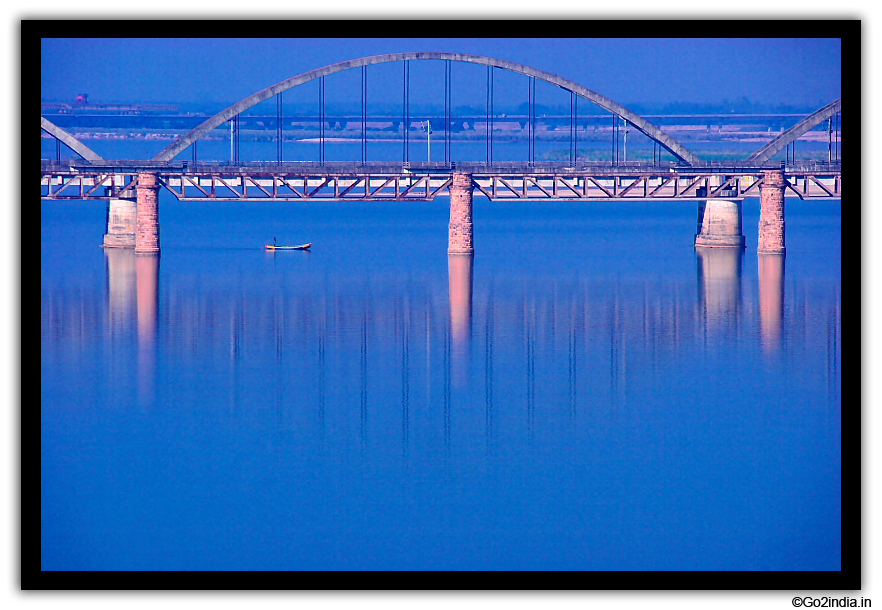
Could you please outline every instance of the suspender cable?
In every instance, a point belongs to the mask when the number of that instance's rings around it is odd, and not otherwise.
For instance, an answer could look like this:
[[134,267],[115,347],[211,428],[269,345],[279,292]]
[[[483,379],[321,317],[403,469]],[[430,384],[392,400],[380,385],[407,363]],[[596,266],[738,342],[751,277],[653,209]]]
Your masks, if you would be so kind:
[[838,114],[833,117],[834,120],[833,133],[834,160],[838,160]]
[[277,96],[277,160],[280,165],[282,161],[282,95],[280,92]]
[[409,61],[404,59],[403,78],[404,82],[403,97],[403,127],[404,131],[403,150],[403,161],[407,162],[409,159],[409,125],[410,121],[409,112]]
[[528,118],[527,122],[528,138],[528,160],[531,164],[534,160],[533,141],[533,77],[528,77]]
[[571,91],[570,118],[570,165],[572,166],[575,162],[575,94]]
[[832,116],[828,120],[828,163],[832,162]]
[[528,77],[528,115],[526,124],[528,139],[528,162],[532,162],[532,77]]
[[621,157],[620,152],[620,134],[621,128],[620,121],[620,117],[616,116],[615,120],[616,124],[616,136],[615,140],[616,148],[616,164],[619,165]]
[[611,140],[611,165],[615,165],[615,115],[613,115],[613,120],[611,128],[612,137]]
[[445,164],[449,159],[449,131],[448,108],[448,101],[449,89],[448,91],[449,79],[449,60],[445,60],[444,87],[444,136],[444,156]]
[[574,164],[578,162],[578,97],[573,94],[574,104],[574,130],[573,134],[574,138]]
[[239,160],[238,131],[239,115],[234,115],[230,121],[230,140],[231,148],[230,153],[231,159],[231,163],[236,164]]
[[366,70],[367,66],[362,66],[362,117],[361,115],[362,123],[362,165],[365,165],[367,156],[366,153],[366,117],[367,95],[367,89]]
[[618,159],[618,119],[617,115],[613,115],[612,130],[612,161],[614,165],[617,165]]
[[840,130],[840,115],[838,112],[836,115],[836,129],[835,127],[836,136],[834,144],[835,159],[838,161],[840,152],[839,149],[839,141],[841,137]]
[[491,66],[487,66],[487,82],[486,93],[487,97],[486,102],[486,118],[485,122],[486,134],[485,140],[486,152],[486,162],[490,164],[490,93],[491,87],[490,83],[491,79]]
[[450,162],[450,138],[451,134],[450,127],[451,120],[450,109],[450,76],[451,64],[450,60],[445,60],[445,114],[444,123],[445,145],[445,163]]
[[324,75],[319,80],[319,96],[320,118],[320,163],[324,164],[325,161],[324,138],[325,116],[324,111],[324,98],[325,90]]
[[535,77],[531,77],[532,83],[532,107],[531,126],[532,148],[532,155],[531,162],[535,163],[536,151],[536,114],[537,110],[536,105],[536,89],[535,91],[536,82]]
[[490,164],[493,165],[493,125],[494,121],[493,112],[493,79],[494,75],[493,68],[491,65],[490,70]]

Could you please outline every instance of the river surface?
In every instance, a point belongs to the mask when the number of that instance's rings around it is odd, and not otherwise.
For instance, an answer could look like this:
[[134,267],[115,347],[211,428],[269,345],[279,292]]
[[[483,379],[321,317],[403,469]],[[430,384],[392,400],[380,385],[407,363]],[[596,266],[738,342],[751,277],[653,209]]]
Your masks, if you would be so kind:
[[[447,256],[448,201],[395,203],[317,202],[179,203],[165,191],[160,197],[161,257],[136,257],[132,251],[100,249],[106,216],[104,202],[41,202],[41,558],[43,570],[274,569],[834,570],[841,568],[841,203],[787,200],[787,257],[756,255],[759,200],[743,201],[746,250],[694,249],[695,202],[496,202],[474,198],[475,257]],[[267,254],[261,246],[276,237],[280,244],[313,243],[312,250]]]

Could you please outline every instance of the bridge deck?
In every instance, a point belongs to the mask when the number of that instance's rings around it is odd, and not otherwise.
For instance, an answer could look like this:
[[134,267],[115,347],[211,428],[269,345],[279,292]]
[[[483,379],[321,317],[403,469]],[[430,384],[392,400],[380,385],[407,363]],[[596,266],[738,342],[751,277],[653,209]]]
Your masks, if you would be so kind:
[[[347,162],[313,163],[216,163],[117,161],[92,163],[43,161],[41,177],[42,199],[104,199],[134,197],[136,174],[146,171],[157,174],[160,184],[181,200],[235,201],[240,200],[430,200],[447,193],[453,172],[469,173],[476,192],[494,200],[607,200],[630,199],[734,198],[758,196],[765,169],[782,169],[781,164],[747,167],[721,163],[690,167],[672,165],[584,163],[573,166],[563,163],[376,163],[364,164]],[[839,164],[807,163],[784,168],[787,185],[787,196],[803,198],[841,198],[841,168]]]

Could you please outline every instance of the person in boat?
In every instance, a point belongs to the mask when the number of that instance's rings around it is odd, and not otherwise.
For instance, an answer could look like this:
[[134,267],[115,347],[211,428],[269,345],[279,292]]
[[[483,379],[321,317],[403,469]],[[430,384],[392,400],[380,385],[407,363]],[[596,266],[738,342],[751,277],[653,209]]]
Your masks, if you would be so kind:
[[277,244],[276,241],[276,237],[274,237],[273,240],[273,245],[275,248]]

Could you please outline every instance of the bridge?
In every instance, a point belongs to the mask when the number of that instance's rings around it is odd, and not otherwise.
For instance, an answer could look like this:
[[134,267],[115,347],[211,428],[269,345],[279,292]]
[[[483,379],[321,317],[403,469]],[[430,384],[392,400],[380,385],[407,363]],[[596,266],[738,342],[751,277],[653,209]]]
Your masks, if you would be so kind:
[[[693,198],[699,203],[695,247],[742,247],[741,198],[759,195],[761,202],[758,253],[784,253],[784,197],[841,199],[841,168],[838,126],[833,157],[833,125],[841,113],[841,100],[836,100],[798,122],[743,161],[707,162],[654,124],[607,97],[557,75],[506,60],[457,53],[419,52],[372,56],[336,63],[286,79],[240,100],[183,134],[149,160],[106,160],[68,132],[41,116],[41,128],[82,158],[41,160],[42,200],[95,199],[108,200],[108,224],[103,247],[132,247],[140,254],[159,253],[158,192],[163,187],[182,201],[301,200],[431,200],[440,195],[450,197],[449,254],[473,254],[472,199],[476,193],[493,200],[565,200],[572,201]],[[443,162],[410,160],[410,62],[421,60],[444,61]],[[368,67],[389,62],[402,63],[401,162],[371,161],[367,154],[367,103]],[[457,120],[451,113],[452,61],[486,66],[485,161],[454,160],[450,144]],[[361,161],[332,161],[325,159],[325,78],[348,69],[361,71]],[[494,126],[498,119],[494,106],[495,71],[503,70],[526,77],[528,112],[523,128],[527,131],[528,148],[527,159],[502,161],[494,157]],[[319,85],[318,160],[283,161],[282,93],[316,79]],[[536,161],[536,81],[547,83],[570,93],[569,159],[564,161]],[[272,97],[276,97],[276,160],[239,161],[239,118],[245,111]],[[610,113],[610,161],[589,161],[578,158],[579,99]],[[795,144],[801,135],[827,121],[830,153],[826,161],[796,161]],[[230,124],[230,162],[197,160],[196,144],[224,124]],[[621,133],[640,132],[653,143],[653,162],[628,162],[621,150]],[[780,151],[788,151],[785,163],[771,161]],[[179,158],[189,148],[191,159]]]

